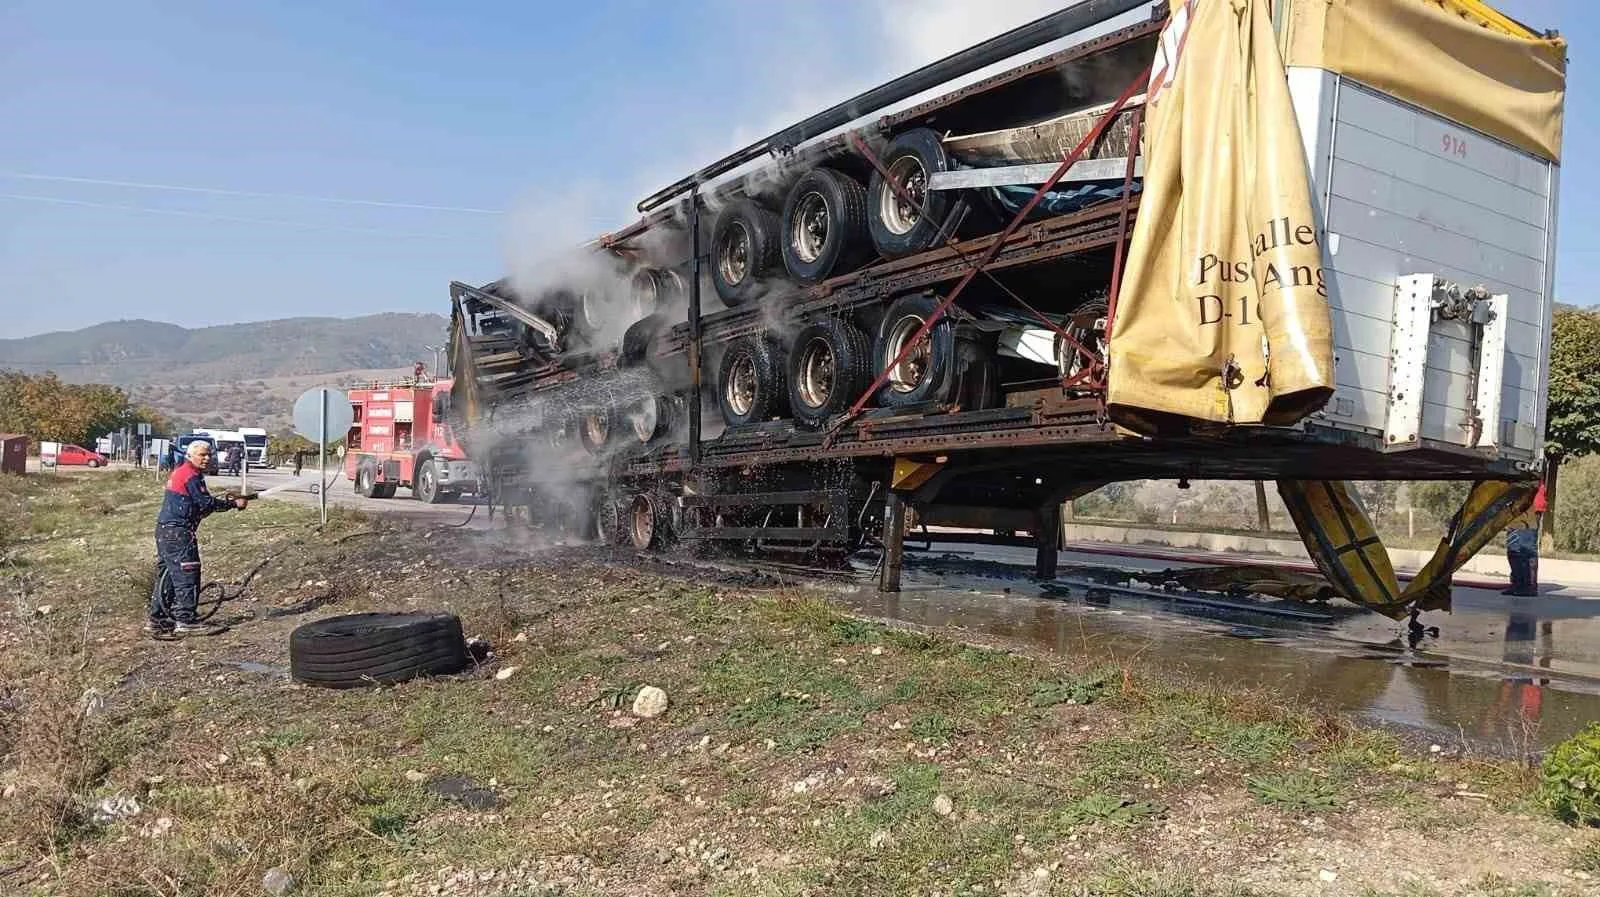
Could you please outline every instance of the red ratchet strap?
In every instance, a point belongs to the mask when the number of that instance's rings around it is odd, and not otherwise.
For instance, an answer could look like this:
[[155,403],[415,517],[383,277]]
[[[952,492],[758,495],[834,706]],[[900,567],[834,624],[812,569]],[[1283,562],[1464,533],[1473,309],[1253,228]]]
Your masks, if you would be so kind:
[[858,415],[869,400],[886,383],[891,372],[898,368],[927,335],[968,285],[998,256],[1006,243],[1045,195],[1053,189],[1067,172],[1098,139],[1109,124],[1121,111],[1134,94],[1147,83],[1150,72],[1148,68],[1130,84],[1095,125],[1064,158],[1056,170],[1041,186],[975,263],[971,265],[958,283],[941,301],[891,363],[887,365],[865,392],[854,402],[840,424]]
[[1145,110],[1141,108],[1135,113],[1130,128],[1128,157],[1125,172],[1122,201],[1109,294],[1105,330],[1106,338],[1109,339],[1117,308],[1124,265],[1132,183]]

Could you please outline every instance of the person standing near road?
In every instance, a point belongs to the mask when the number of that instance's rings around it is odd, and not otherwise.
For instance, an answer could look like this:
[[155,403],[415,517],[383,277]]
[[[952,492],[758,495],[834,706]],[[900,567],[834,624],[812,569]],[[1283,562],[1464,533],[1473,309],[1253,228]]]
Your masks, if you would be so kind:
[[1538,546],[1543,515],[1548,506],[1545,485],[1541,482],[1530,507],[1526,512],[1512,521],[1506,533],[1506,549],[1512,584],[1502,594],[1520,597],[1536,597],[1538,593],[1538,578],[1537,574]]
[[[201,564],[196,535],[201,521],[212,513],[247,508],[248,500],[244,498],[220,498],[209,494],[204,477],[212,451],[211,444],[198,439],[188,445],[185,461],[177,466],[168,479],[156,526],[155,539],[160,568],[150,597],[146,631],[154,637],[213,635],[226,631],[226,627],[201,623],[195,617],[201,578]],[[172,590],[170,606],[164,599],[160,577],[164,571]]]

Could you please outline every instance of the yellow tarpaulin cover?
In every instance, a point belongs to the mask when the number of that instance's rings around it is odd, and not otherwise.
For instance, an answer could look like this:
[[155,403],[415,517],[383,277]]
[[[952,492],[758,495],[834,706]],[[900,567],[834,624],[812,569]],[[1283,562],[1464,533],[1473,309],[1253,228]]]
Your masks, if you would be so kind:
[[1474,485],[1432,557],[1404,590],[1400,589],[1392,565],[1369,517],[1355,498],[1353,486],[1347,482],[1283,480],[1278,483],[1280,493],[1313,561],[1335,589],[1347,598],[1393,618],[1404,617],[1412,604],[1424,610],[1450,609],[1450,579],[1456,570],[1530,507],[1538,484],[1482,480]]
[[1147,101],[1148,148],[1143,191],[1109,344],[1108,407],[1119,424],[1148,433],[1177,418],[1230,423],[1290,424],[1323,405],[1333,390],[1333,347],[1319,232],[1311,205],[1305,159],[1283,66],[1265,0],[1175,0],[1153,66]]
[[1560,37],[1541,37],[1477,0],[1279,0],[1286,8],[1284,43],[1288,65],[1322,68],[1350,78],[1553,161],[1559,161],[1562,135],[1566,44]]

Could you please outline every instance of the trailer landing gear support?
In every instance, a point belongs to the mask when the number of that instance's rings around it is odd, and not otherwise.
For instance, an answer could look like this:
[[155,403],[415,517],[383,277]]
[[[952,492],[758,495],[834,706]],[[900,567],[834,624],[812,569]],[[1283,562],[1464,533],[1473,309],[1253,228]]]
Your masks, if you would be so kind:
[[883,592],[900,592],[905,528],[905,499],[901,494],[891,491],[887,495],[883,526],[883,553],[880,576],[879,590]]
[[1060,505],[1052,503],[1038,510],[1038,524],[1035,528],[1036,551],[1035,574],[1039,580],[1052,580],[1056,577],[1059,551],[1061,543],[1061,514]]

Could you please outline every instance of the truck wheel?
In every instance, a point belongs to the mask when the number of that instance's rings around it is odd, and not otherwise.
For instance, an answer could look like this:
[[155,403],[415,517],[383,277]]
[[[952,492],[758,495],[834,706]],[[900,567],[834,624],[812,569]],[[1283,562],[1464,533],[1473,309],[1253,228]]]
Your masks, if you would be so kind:
[[718,400],[725,422],[731,427],[761,422],[782,413],[786,392],[783,367],[777,347],[765,336],[739,340],[728,347],[721,360],[718,381]]
[[616,500],[609,494],[603,491],[598,491],[594,499],[591,515],[595,540],[601,545],[617,545],[620,538],[621,528],[621,511]]
[[687,295],[687,283],[683,275],[672,269],[643,268],[637,271],[630,280],[630,294],[635,317],[641,318],[672,309],[680,298]]
[[378,499],[386,499],[393,498],[396,493],[397,488],[397,484],[391,483],[373,483],[371,490],[371,497]]
[[439,487],[437,468],[434,459],[429,458],[420,465],[416,471],[413,490],[413,496],[418,500],[428,504],[437,504],[444,500],[444,496]]
[[363,497],[371,497],[373,493],[375,474],[370,464],[363,463],[357,468],[354,486],[356,494]]
[[648,444],[669,432],[673,424],[673,402],[668,396],[651,396],[638,401],[626,415],[634,435],[640,443]]
[[948,191],[931,191],[927,189],[929,177],[934,173],[949,170],[950,162],[939,135],[932,130],[921,128],[905,132],[894,139],[880,159],[894,182],[903,187],[915,204],[909,203],[874,169],[868,192],[868,224],[874,246],[886,258],[900,258],[930,249],[938,242],[939,232],[952,206],[952,194]]
[[869,340],[858,328],[838,318],[824,318],[809,325],[800,331],[789,354],[788,374],[790,406],[797,424],[812,428],[820,427],[832,416],[847,409],[871,383],[872,356]]
[[782,254],[785,267],[791,277],[802,284],[816,284],[836,274],[846,273],[864,261],[872,249],[866,221],[866,190],[853,178],[828,168],[816,168],[803,175],[790,191],[784,205]]
[[667,529],[659,503],[647,494],[641,493],[634,496],[628,505],[623,521],[630,544],[637,550],[644,551],[658,547],[663,544]]
[[614,410],[609,405],[585,411],[580,414],[577,427],[582,445],[591,455],[598,455],[602,453],[610,441],[614,432],[617,428]]
[[421,676],[455,674],[468,666],[469,660],[459,617],[445,613],[365,613],[337,616],[305,624],[292,631],[289,646],[290,673],[295,680],[319,687],[346,688],[396,683]]
[[[945,384],[950,380],[956,353],[955,324],[948,316],[943,316],[929,331],[925,337],[887,377],[877,396],[878,403],[885,407],[901,407],[932,401],[944,401],[946,396]],[[880,377],[936,310],[940,300],[931,294],[914,294],[900,297],[891,304],[881,323],[874,351],[874,371]]]
[[716,292],[726,306],[736,307],[759,298],[768,288],[768,278],[778,270],[780,262],[780,222],[776,215],[748,199],[730,204],[718,215],[713,228],[711,249],[712,279]]

